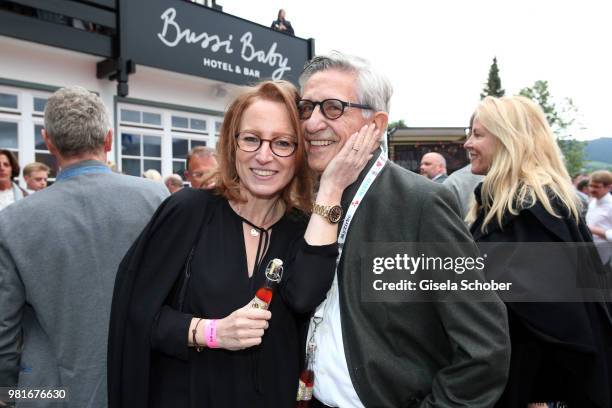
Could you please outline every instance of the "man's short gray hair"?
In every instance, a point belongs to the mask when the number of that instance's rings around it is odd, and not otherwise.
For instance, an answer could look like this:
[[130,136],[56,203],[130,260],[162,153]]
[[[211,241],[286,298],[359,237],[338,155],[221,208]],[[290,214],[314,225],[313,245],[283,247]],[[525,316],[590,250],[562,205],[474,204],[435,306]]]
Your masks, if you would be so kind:
[[71,157],[87,153],[97,153],[103,148],[105,137],[110,129],[110,124],[106,108],[100,97],[79,86],[69,86],[56,91],[48,100],[45,108],[44,117],[45,129],[51,141],[62,156]]
[[213,149],[209,147],[199,145],[192,148],[188,153],[186,161],[186,166],[187,170],[189,169],[189,165],[190,161],[193,156],[197,156],[202,158],[211,157],[215,157],[216,159],[216,151]]
[[181,177],[177,174],[172,174],[168,176],[167,176],[164,181],[166,185],[167,186],[182,187],[183,185],[183,181]]
[[[351,101],[370,106],[375,111],[383,111],[389,113],[390,109],[390,100],[393,93],[392,85],[385,75],[378,71],[366,60],[360,57],[343,54],[337,51],[334,51],[328,55],[317,56],[307,63],[299,79],[300,86],[303,90],[305,84],[311,76],[318,72],[328,70],[336,70],[353,73],[357,76],[357,90],[356,90],[358,101]],[[369,116],[372,112],[367,110],[363,110],[365,117]]]

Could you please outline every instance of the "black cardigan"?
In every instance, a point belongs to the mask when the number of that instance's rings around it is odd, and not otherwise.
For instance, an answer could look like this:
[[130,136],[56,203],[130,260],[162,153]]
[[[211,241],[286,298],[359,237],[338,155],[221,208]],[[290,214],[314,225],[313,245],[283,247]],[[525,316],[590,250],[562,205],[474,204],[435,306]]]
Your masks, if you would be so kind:
[[[201,224],[211,227],[216,222],[211,215],[229,211],[227,201],[204,190],[186,189],[169,197],[160,207],[138,239],[130,249],[121,263],[116,279],[109,332],[108,379],[109,407],[147,407],[150,393],[152,359],[152,330],[156,316],[180,283],[185,262],[198,234]],[[299,318],[300,313],[308,312],[321,302],[331,283],[337,254],[337,244],[318,247],[301,246],[295,258],[288,258],[273,318],[277,323]],[[289,373],[282,379],[265,378],[266,391],[271,380],[287,382],[283,390],[278,390],[274,398],[281,398],[284,403],[275,406],[293,406],[297,389],[298,364],[298,336],[294,335],[295,339],[287,338],[283,352],[291,351],[295,356]],[[284,239],[304,243],[305,218],[298,223],[293,215],[287,214],[275,227],[277,239],[284,237],[279,248],[285,245]],[[237,352],[205,349],[202,353],[186,350],[187,358],[178,359],[191,361],[189,371],[198,370],[197,378],[205,377],[207,369],[200,364],[209,352],[212,359],[219,359],[223,353],[249,353],[250,349]],[[309,259],[313,255],[322,261],[306,274],[302,273],[304,257]],[[265,341],[270,332],[269,328],[261,344],[262,352],[269,356],[271,343]],[[216,393],[214,397],[222,406],[226,406]],[[268,401],[269,397],[263,392],[263,400]],[[223,224],[223,231],[231,227]],[[261,383],[256,386],[261,391]],[[273,252],[272,243],[269,252]]]
[[[520,349],[518,343],[526,344],[555,354],[555,365],[571,375],[571,381],[567,386],[571,395],[585,395],[590,401],[583,400],[581,407],[594,406],[604,408],[612,407],[612,323],[606,303],[559,302],[507,302],[512,344],[512,357],[510,377],[506,389],[497,407],[512,407],[523,402],[526,383],[529,373],[517,368],[530,366],[537,357],[530,351]],[[578,224],[569,212],[558,199],[552,197],[551,202],[553,208],[562,218],[553,217],[539,201],[522,209],[517,216],[506,212],[503,218],[501,227],[495,218],[487,224],[485,233],[481,229],[485,213],[481,210],[470,229],[477,243],[543,242],[584,243],[592,242],[591,234],[582,219]],[[572,260],[563,258],[564,254],[558,251],[559,259],[531,258],[522,268],[520,256],[509,257],[505,265],[495,265],[496,269],[506,270],[509,282],[514,276],[518,281],[519,270],[535,272],[550,269],[550,263],[554,261],[558,265]],[[594,246],[590,254],[581,258],[583,268],[601,268]],[[548,391],[537,390],[538,384],[544,384],[553,378],[542,379],[532,378],[537,395]],[[476,200],[481,205],[482,182],[475,190]],[[554,377],[557,373],[547,372],[547,376]],[[564,391],[555,386],[554,392]]]

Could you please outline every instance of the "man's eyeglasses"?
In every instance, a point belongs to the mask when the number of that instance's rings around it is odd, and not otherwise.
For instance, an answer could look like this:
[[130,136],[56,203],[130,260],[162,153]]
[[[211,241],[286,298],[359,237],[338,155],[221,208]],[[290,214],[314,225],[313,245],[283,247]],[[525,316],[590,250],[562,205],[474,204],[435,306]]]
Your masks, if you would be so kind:
[[205,172],[193,171],[195,172],[187,172],[194,178],[199,179],[209,175],[212,174],[213,171],[209,171]]
[[271,150],[274,154],[280,157],[287,157],[292,155],[296,151],[297,143],[292,139],[288,137],[278,137],[271,140],[262,139],[258,136],[254,134],[246,132],[242,132],[236,135],[238,148],[246,152],[254,152],[258,150],[264,142],[268,142]]
[[299,101],[297,106],[299,114],[301,120],[306,120],[310,118],[316,106],[320,105],[321,112],[327,119],[334,120],[342,116],[346,107],[349,107],[363,109],[373,109],[367,105],[360,104],[342,101],[337,99],[327,99],[317,102],[303,99]]

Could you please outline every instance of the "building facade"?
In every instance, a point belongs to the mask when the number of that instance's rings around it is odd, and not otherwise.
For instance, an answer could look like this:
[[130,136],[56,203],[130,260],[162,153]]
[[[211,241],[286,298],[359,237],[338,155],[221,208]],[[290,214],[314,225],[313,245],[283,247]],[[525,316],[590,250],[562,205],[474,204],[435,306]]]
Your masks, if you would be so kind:
[[418,173],[421,159],[424,154],[431,152],[437,152],[446,158],[448,175],[470,163],[467,151],[462,147],[467,138],[468,129],[461,127],[396,127],[388,133],[389,157],[398,164],[405,168],[414,172]]
[[247,85],[266,78],[285,79],[295,83],[305,62],[314,55],[314,41],[293,37],[222,12],[216,3],[209,7],[182,0],[99,0],[77,1],[14,0],[0,3],[0,147],[14,151],[22,167],[33,160],[47,163],[52,169],[51,180],[60,170],[42,141],[43,114],[46,100],[53,91],[64,86],[79,85],[99,94],[108,108],[114,128],[114,148],[108,158],[122,173],[139,176],[148,169],[156,169],[165,176],[174,173],[182,174],[188,149],[198,145],[215,147],[227,104]]

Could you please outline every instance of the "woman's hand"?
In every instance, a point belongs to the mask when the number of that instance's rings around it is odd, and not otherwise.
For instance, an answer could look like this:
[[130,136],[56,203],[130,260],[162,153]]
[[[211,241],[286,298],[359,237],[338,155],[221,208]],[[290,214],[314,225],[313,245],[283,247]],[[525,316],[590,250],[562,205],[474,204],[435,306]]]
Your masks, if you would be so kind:
[[271,317],[271,311],[251,307],[250,303],[245,306],[235,311],[225,318],[218,320],[216,332],[218,347],[230,350],[240,350],[260,344],[265,331],[268,327],[268,321]]
[[320,190],[329,191],[342,191],[347,187],[357,180],[358,176],[372,156],[372,152],[379,139],[379,133],[373,122],[369,125],[366,125],[357,132],[349,137],[340,151],[330,162],[321,176]]

